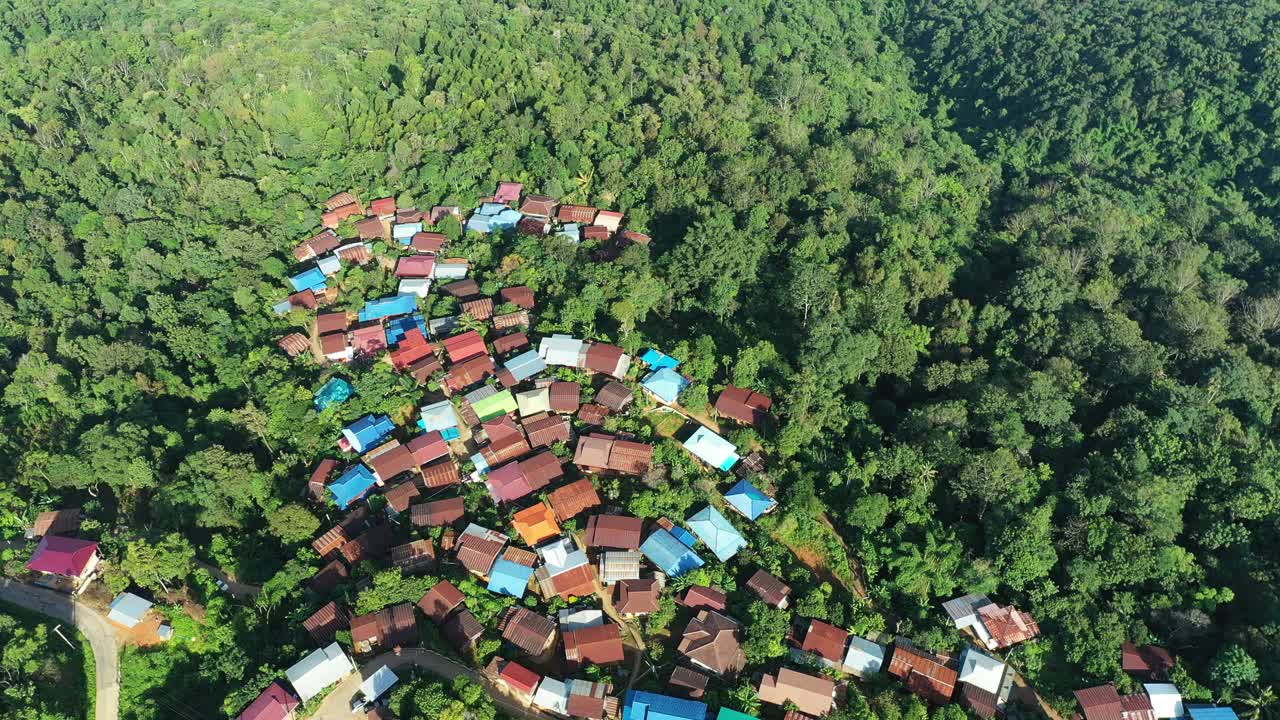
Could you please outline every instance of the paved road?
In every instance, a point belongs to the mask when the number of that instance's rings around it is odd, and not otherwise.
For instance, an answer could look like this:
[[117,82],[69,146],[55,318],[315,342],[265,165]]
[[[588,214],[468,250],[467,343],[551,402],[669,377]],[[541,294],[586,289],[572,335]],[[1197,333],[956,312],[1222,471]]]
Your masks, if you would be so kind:
[[96,669],[96,720],[117,720],[119,713],[119,680],[118,637],[115,628],[98,612],[64,594],[16,582],[3,577],[0,581],[0,599],[13,604],[71,624],[87,637],[92,648]]
[[485,688],[501,710],[512,717],[527,720],[552,720],[551,716],[525,705],[479,673],[453,660],[428,649],[404,649],[399,656],[389,653],[377,656],[360,667],[358,672],[348,675],[324,700],[316,711],[311,715],[312,720],[352,720],[353,716],[350,709],[351,698],[356,694],[362,681],[381,667],[387,666],[393,669],[415,665],[432,674],[451,680],[461,675],[465,675]]

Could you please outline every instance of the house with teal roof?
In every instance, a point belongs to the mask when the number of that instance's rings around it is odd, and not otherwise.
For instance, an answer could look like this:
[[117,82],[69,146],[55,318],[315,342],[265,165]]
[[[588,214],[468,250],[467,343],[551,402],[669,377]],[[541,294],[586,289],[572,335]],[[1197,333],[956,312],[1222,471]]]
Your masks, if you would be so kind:
[[655,349],[651,348],[645,350],[640,359],[654,371],[666,368],[673,369],[680,365],[680,361]]
[[368,415],[356,421],[342,430],[343,437],[346,441],[351,451],[361,454],[373,447],[394,430],[394,425],[387,415]]
[[366,495],[377,483],[377,479],[370,470],[362,464],[358,464],[351,467],[336,480],[327,486],[334,498],[335,502],[340,509],[345,509],[352,503]]
[[505,558],[499,558],[494,564],[489,573],[490,579],[487,587],[489,591],[511,596],[518,599],[523,597],[530,579],[534,572],[533,568],[512,561]]
[[417,424],[426,432],[439,431],[445,440],[454,440],[460,438],[459,421],[456,411],[450,401],[444,400],[421,408],[421,417]]
[[686,523],[695,535],[708,546],[714,555],[721,561],[727,561],[748,544],[747,540],[732,524],[727,518],[712,506],[708,506],[689,518]]
[[675,577],[703,566],[705,562],[689,547],[665,529],[658,528],[645,540],[640,549],[646,558],[670,577]]
[[706,720],[707,712],[707,705],[701,702],[644,691],[631,690],[626,693],[622,720]]
[[716,720],[760,720],[755,716],[725,707],[721,707],[716,717]]
[[348,400],[354,393],[352,386],[344,379],[335,377],[326,382],[314,396],[314,402],[318,410],[322,411],[334,405],[340,404]]
[[728,471],[737,463],[740,458],[734,445],[705,426],[701,426],[690,438],[683,443],[683,447],[704,462],[713,467],[721,470]]
[[733,486],[724,496],[727,503],[733,508],[749,520],[754,521],[761,516],[774,510],[778,505],[777,501],[765,494],[748,481],[743,479]]
[[679,394],[685,390],[690,384],[686,378],[671,368],[663,367],[648,374],[641,383],[644,390],[664,404],[674,404],[678,399]]
[[307,290],[317,291],[325,289],[326,285],[326,277],[323,271],[316,267],[314,267],[289,278],[291,284],[296,292]]

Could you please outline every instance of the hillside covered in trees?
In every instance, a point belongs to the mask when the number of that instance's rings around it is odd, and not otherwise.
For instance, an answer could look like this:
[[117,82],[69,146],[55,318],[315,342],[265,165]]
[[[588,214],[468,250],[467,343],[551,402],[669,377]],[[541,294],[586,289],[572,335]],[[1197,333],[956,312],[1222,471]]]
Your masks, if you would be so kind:
[[[308,544],[332,514],[298,502],[309,473],[347,422],[372,412],[396,413],[418,401],[419,389],[381,365],[354,371],[355,398],[336,412],[317,413],[311,401],[322,372],[305,358],[290,361],[274,343],[297,322],[273,314],[298,243],[318,230],[316,207],[337,190],[396,196],[402,206],[474,205],[504,179],[560,199],[625,210],[628,226],[653,237],[651,249],[607,264],[564,242],[457,235],[454,248],[477,268],[525,283],[539,293],[539,328],[672,351],[698,383],[685,403],[695,411],[728,382],[773,396],[777,425],[761,437],[781,504],[771,536],[820,560],[832,575],[798,604],[861,633],[888,629],[940,650],[959,641],[939,603],[970,591],[996,594],[1035,614],[1045,634],[1012,661],[1061,712],[1073,712],[1072,689],[1102,682],[1133,683],[1120,669],[1121,642],[1160,642],[1179,655],[1175,676],[1187,699],[1255,703],[1280,677],[1280,454],[1276,446],[1280,389],[1280,132],[1280,6],[1259,0],[1229,4],[1136,2],[761,2],[577,0],[433,3],[14,0],[0,17],[0,537],[18,539],[39,510],[80,505],[106,556],[108,585],[182,594],[203,613],[179,626],[199,641],[123,658],[125,718],[164,718],[148,692],[235,714],[303,646],[304,584],[320,563]],[[629,499],[638,516],[684,516],[702,497],[691,469]],[[217,565],[264,589],[254,604],[226,602],[196,563]],[[386,273],[356,268],[345,275],[340,310],[387,293]],[[924,709],[886,691],[846,708],[851,717],[897,717]],[[25,557],[6,550],[6,572],[17,574]]]

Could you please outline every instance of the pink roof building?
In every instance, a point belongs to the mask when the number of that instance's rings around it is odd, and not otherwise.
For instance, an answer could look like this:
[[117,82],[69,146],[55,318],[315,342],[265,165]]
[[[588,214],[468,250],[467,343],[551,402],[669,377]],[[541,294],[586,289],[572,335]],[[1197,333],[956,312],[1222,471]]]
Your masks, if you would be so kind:
[[29,570],[72,578],[81,578],[97,565],[99,543],[81,539],[58,536],[46,536],[41,541],[26,566]]
[[520,183],[510,182],[499,182],[498,189],[493,198],[495,202],[507,204],[518,203],[524,186]]

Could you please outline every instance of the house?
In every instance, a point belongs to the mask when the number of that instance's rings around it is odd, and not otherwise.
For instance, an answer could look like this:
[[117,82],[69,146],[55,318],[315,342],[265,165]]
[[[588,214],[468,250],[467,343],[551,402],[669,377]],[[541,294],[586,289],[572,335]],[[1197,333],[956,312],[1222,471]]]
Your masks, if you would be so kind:
[[39,542],[35,551],[27,563],[25,568],[43,574],[42,582],[37,583],[54,586],[58,589],[66,589],[75,594],[81,592],[92,578],[100,561],[99,544],[92,541],[55,535],[46,535]]
[[724,496],[728,505],[749,520],[753,521],[777,508],[778,504],[774,499],[766,495],[747,480],[743,479],[733,486]]
[[412,295],[419,298],[424,298],[429,296],[432,283],[431,278],[405,278],[400,280],[397,289],[397,293],[401,295]]
[[492,347],[495,354],[499,356],[505,355],[516,350],[529,347],[529,342],[526,333],[522,332],[515,332],[510,334],[499,336],[492,341]]
[[310,590],[318,596],[325,597],[332,593],[343,580],[348,577],[348,571],[342,560],[334,558],[314,575],[309,584]]
[[342,435],[346,443],[344,450],[349,450],[358,454],[363,454],[366,450],[375,446],[393,431],[395,427],[387,415],[366,415],[342,430]]
[[588,425],[601,425],[610,412],[610,409],[602,405],[592,403],[582,404],[577,414],[578,419]]
[[366,559],[372,559],[385,553],[389,547],[392,540],[392,531],[390,525],[386,523],[382,523],[367,530],[354,539],[344,544],[339,551],[349,566],[353,567]]
[[618,701],[616,697],[607,696],[607,692],[611,691],[611,686],[604,683],[571,678],[567,683],[569,690],[567,713],[572,717],[587,720],[616,720],[619,714]]
[[630,579],[618,581],[615,587],[617,597],[615,601],[615,609],[626,618],[659,611],[662,586],[656,578],[647,579]]
[[563,469],[559,458],[550,451],[542,451],[520,462],[521,471],[529,485],[535,492],[550,484],[563,478]]
[[517,410],[518,406],[516,399],[509,390],[505,389],[487,394],[476,402],[472,402],[471,406],[478,418],[482,421],[490,420]]
[[530,317],[528,311],[523,310],[501,314],[493,316],[492,321],[493,327],[497,330],[504,330],[519,327],[527,327],[530,323]]
[[396,215],[396,203],[395,198],[390,197],[371,200],[369,210],[371,214],[383,219],[393,219]]
[[492,358],[486,355],[480,355],[458,364],[453,365],[443,381],[442,386],[452,393],[456,393],[480,382],[495,371],[496,367]]
[[437,225],[447,217],[461,218],[461,209],[456,206],[434,206],[431,210],[428,217],[428,222],[433,226]]
[[392,228],[392,236],[400,245],[405,246],[410,245],[414,236],[423,231],[424,227],[423,222],[406,222],[394,224]]
[[300,292],[304,290],[311,290],[313,293],[325,289],[326,285],[326,276],[319,268],[313,267],[301,273],[290,277],[289,280],[295,292]]
[[562,716],[568,715],[568,704],[570,693],[567,685],[560,680],[547,676],[540,682],[532,700],[532,704],[539,709]]
[[[716,720],[760,720],[755,716],[725,707],[721,707],[718,712]],[[795,711],[789,711],[784,715],[783,720],[805,720],[806,716]]]
[[552,218],[555,214],[557,204],[556,200],[548,196],[536,195],[527,195],[519,209],[522,214],[542,218]]
[[553,412],[565,414],[571,414],[578,410],[580,403],[581,388],[580,383],[559,381],[550,383],[549,390],[549,403]]
[[963,630],[968,629],[975,633],[989,648],[992,641],[991,636],[982,622],[978,615],[979,608],[990,605],[991,601],[984,595],[978,594],[967,594],[943,603],[943,608],[953,622],[956,628]]
[[589,478],[583,478],[557,489],[548,494],[548,502],[559,521],[564,522],[580,514],[586,510],[601,505],[601,500]]
[[482,336],[476,330],[472,330],[444,339],[442,344],[452,363],[459,363],[474,357],[486,354],[487,350]]
[[395,271],[395,276],[399,278],[420,279],[430,279],[434,273],[435,255],[412,255],[399,258]]
[[80,508],[69,508],[65,509],[45,511],[39,514],[27,535],[30,538],[41,538],[47,535],[67,535],[77,532],[80,527],[82,515]]
[[587,521],[585,541],[588,546],[594,548],[611,548],[625,550],[638,550],[641,543],[644,523],[642,519],[628,516],[616,515],[593,515]]
[[1108,684],[1076,690],[1074,693],[1085,720],[1122,720],[1122,711],[1120,697],[1113,684]]
[[327,381],[314,395],[314,403],[318,411],[323,411],[332,406],[340,404],[345,402],[354,395],[354,389],[345,379],[334,377]]
[[390,552],[392,565],[401,568],[405,574],[411,575],[423,574],[434,570],[437,562],[434,544],[431,538],[412,541],[408,543],[392,547]]
[[639,579],[643,555],[637,551],[607,551],[600,554],[598,559],[599,565],[599,574],[602,584],[608,586],[622,580]]
[[1169,672],[1174,666],[1173,657],[1167,649],[1153,645],[1137,645],[1131,642],[1125,642],[1122,647],[1121,662],[1123,670],[1137,679],[1151,681],[1161,681],[1167,678]]
[[[365,702],[371,703],[377,700],[397,683],[399,679],[388,665],[383,665],[378,668],[360,684],[358,694],[362,696]],[[365,720],[369,720],[367,713]]]
[[609,622],[591,627],[572,630],[563,633],[564,655],[571,672],[584,665],[606,666],[624,661],[624,652],[621,631],[618,625]]
[[904,681],[907,688],[931,704],[942,705],[949,703],[954,693],[958,678],[958,673],[941,659],[931,654],[900,643],[894,648],[888,673]]
[[556,623],[548,617],[519,606],[507,609],[501,618],[498,627],[503,639],[516,648],[530,655],[537,656],[551,648],[556,638]]
[[504,557],[497,559],[489,572],[489,582],[486,588],[491,592],[512,596],[518,599],[523,597],[534,571],[532,566],[515,562]]
[[544,236],[549,233],[552,224],[544,218],[524,217],[516,224],[516,229],[518,234],[540,237]]
[[358,316],[359,322],[367,322],[400,315],[412,314],[417,311],[417,297],[411,294],[397,295],[368,301],[360,311]]
[[513,502],[521,499],[531,494],[534,490],[524,473],[520,461],[514,461],[489,471],[485,481],[491,495],[496,502]]
[[562,227],[556,234],[557,237],[563,237],[573,244],[579,244],[581,241],[581,231],[578,223],[565,223]]
[[549,543],[538,549],[538,553],[544,564],[535,573],[535,578],[538,582],[540,592],[547,598],[557,595],[566,600],[576,597],[584,597],[594,593],[597,578],[593,567],[584,551],[576,549],[569,538],[563,538],[555,542]]
[[132,593],[124,592],[116,596],[110,604],[108,619],[127,628],[133,628],[143,621],[153,604],[149,601]]
[[237,720],[291,720],[295,717],[294,711],[301,703],[299,698],[279,681],[273,681],[256,699],[237,716]]
[[461,483],[460,471],[455,461],[451,457],[440,461],[429,464],[420,468],[424,481],[425,486],[429,489],[436,489]]
[[436,232],[417,232],[410,239],[410,246],[415,252],[434,254],[439,253],[447,242],[447,238],[444,234]]
[[354,355],[354,349],[349,345],[347,333],[343,331],[320,336],[321,351],[330,362],[345,362],[351,360]]
[[1010,606],[1003,607],[993,603],[978,608],[978,617],[990,636],[987,644],[989,648],[1006,648],[1016,644],[1040,636],[1038,624],[1031,615]]
[[706,720],[707,708],[705,703],[645,691],[629,690],[625,697],[622,720]]
[[466,222],[465,228],[467,232],[476,232],[481,233],[500,232],[514,228],[522,217],[520,213],[502,204],[489,202],[480,206]]
[[535,350],[529,350],[506,361],[498,375],[499,379],[505,387],[513,387],[517,384],[534,376],[546,370],[547,366],[540,355]]
[[790,588],[777,578],[761,568],[755,572],[747,582],[746,586],[765,603],[776,608],[785,609],[789,603]]
[[605,616],[602,609],[560,609],[557,614],[560,631],[564,633],[570,631],[599,626],[605,624]]
[[650,445],[630,441],[618,440],[608,435],[597,433],[593,433],[579,439],[575,452],[574,464],[581,470],[589,472],[611,471],[639,475],[648,471],[654,448]]
[[350,619],[346,612],[334,602],[330,601],[315,612],[303,622],[304,627],[317,645],[323,646],[332,642],[338,631],[349,628]]
[[549,396],[549,387],[542,387],[516,394],[516,403],[521,417],[546,413],[550,411]]
[[619,228],[624,217],[624,213],[608,210],[600,210],[597,215],[594,221],[597,225],[605,227],[609,233],[615,233]]
[[312,542],[312,546],[316,553],[322,557],[326,557],[340,550],[341,546],[346,543],[350,539],[342,526],[335,526],[321,535]]
[[691,548],[680,541],[667,530],[658,528],[644,541],[640,549],[647,559],[669,577],[677,577],[689,571],[703,566],[704,562]]
[[[338,248],[334,251],[334,255],[342,262],[348,262],[357,265],[364,265],[369,263],[372,259],[372,253],[368,245],[362,242],[354,242]],[[318,262],[322,267],[326,258],[322,258]]]
[[463,609],[445,620],[441,627],[442,634],[455,648],[460,653],[467,653],[484,634],[484,628],[469,610]]
[[512,661],[507,661],[495,656],[492,660],[490,666],[496,669],[495,676],[526,703],[531,702],[542,677],[536,673]]
[[1164,720],[1174,718],[1182,718],[1186,716],[1183,699],[1177,687],[1168,683],[1147,683],[1143,686],[1150,701],[1156,720]]
[[759,698],[763,702],[781,706],[789,702],[794,704],[801,712],[812,717],[819,717],[831,711],[834,705],[835,683],[828,678],[805,674],[788,668],[782,668],[775,675],[763,674],[757,689]]
[[[1156,720],[1155,711],[1151,703],[1150,697],[1144,693],[1136,693],[1120,697],[1121,707],[1121,720]],[[1208,712],[1209,720],[1236,720],[1234,712],[1229,708],[1198,708],[1202,710],[1225,710],[1226,714],[1218,712]],[[1187,707],[1187,712],[1191,715],[1192,720],[1196,720],[1197,708]],[[1012,672],[1007,680],[1008,686],[1012,685]]]
[[721,393],[717,399],[714,407],[718,415],[736,420],[742,423],[752,425],[759,429],[763,429],[768,421],[772,400],[765,396],[754,391],[729,385]]
[[[968,647],[961,654],[958,675],[958,682],[972,685],[995,695],[999,697],[1008,670],[1005,663],[972,647]],[[1003,704],[998,702],[998,707]]]
[[634,399],[634,395],[631,389],[621,383],[610,380],[595,394],[595,402],[606,407],[615,412],[622,412],[629,406]]
[[375,653],[398,647],[414,646],[418,644],[418,632],[415,613],[412,604],[405,602],[371,613],[352,618],[350,624],[352,643],[355,652],[360,654]]
[[421,408],[421,418],[418,424],[425,432],[439,431],[444,440],[455,440],[460,437],[459,426],[459,420],[452,404],[447,399]]
[[465,517],[464,499],[457,497],[411,506],[411,521],[415,526],[424,527],[432,527],[452,525]]
[[[415,470],[418,465],[415,461],[412,453],[405,445],[394,439],[370,451],[364,456],[364,461],[371,469],[375,477],[380,484],[385,484],[400,475]],[[408,498],[404,498],[404,507],[393,506],[396,512],[403,512],[412,497],[416,497],[416,493]]]
[[337,332],[343,332],[347,330],[349,326],[349,320],[348,315],[344,312],[334,312],[316,315],[316,332],[319,336]]
[[355,227],[358,236],[360,240],[372,240],[386,237],[387,229],[383,222],[378,217],[368,217],[357,221]]
[[503,303],[511,303],[524,310],[533,310],[536,306],[535,296],[533,290],[527,286],[522,285],[504,288],[499,291],[499,300]]
[[663,404],[675,404],[679,396],[690,384],[689,380],[671,368],[664,367],[649,373],[642,381],[642,388]]
[[709,505],[685,521],[688,526],[709,548],[716,557],[722,561],[727,561],[748,544],[746,539],[720,512]]
[[544,503],[540,502],[516,513],[513,517],[513,525],[525,543],[532,547],[545,540],[560,535],[560,528],[557,524],[553,511]]
[[792,648],[792,657],[800,662],[810,659],[825,667],[836,669],[841,668],[849,635],[847,631],[818,619],[809,619],[805,626],[799,648]]
[[[698,700],[704,696],[709,680],[707,675],[682,666],[676,666],[670,675],[668,685],[672,690],[691,700]],[[718,718],[724,717],[722,708],[721,713]]]
[[1211,707],[1199,706],[1187,706],[1186,710],[1192,720],[1238,720],[1238,716],[1232,708],[1216,706]]
[[362,498],[378,483],[378,479],[368,468],[361,464],[357,464],[352,466],[328,487],[339,509],[346,509],[354,502]]
[[721,589],[699,585],[691,585],[677,601],[681,605],[695,612],[702,609],[716,610],[722,612],[727,609],[727,594]]
[[449,455],[449,448],[440,431],[431,431],[419,435],[411,439],[405,446],[411,454],[414,463],[419,466],[426,465],[433,461]]
[[726,471],[730,470],[739,459],[735,446],[705,426],[700,426],[682,445],[696,457],[714,468]]
[[350,333],[350,343],[355,355],[368,358],[373,357],[385,351],[387,347],[385,332],[380,322],[375,322],[353,329]]
[[534,448],[544,447],[548,448],[558,443],[569,443],[571,436],[569,420],[561,416],[542,413],[544,414],[527,417],[524,421],[524,426],[530,446]]
[[492,300],[488,298],[478,298],[478,299],[462,302],[461,307],[462,313],[480,321],[489,320],[493,315],[494,306]]
[[353,670],[354,666],[338,644],[335,642],[325,647],[314,651],[286,670],[286,676],[292,685],[298,696],[304,703],[338,681]]
[[746,666],[746,658],[738,638],[740,623],[716,611],[701,610],[689,621],[677,646],[677,652],[693,665],[718,676],[734,675]]
[[406,223],[423,222],[425,215],[423,211],[416,208],[397,208],[394,217],[395,223]]
[[592,371],[606,374],[619,379],[624,378],[630,366],[630,358],[621,347],[593,341],[588,348],[585,357],[585,368]]
[[294,358],[301,356],[310,349],[310,343],[306,336],[295,332],[287,335],[280,339],[277,344],[289,357]]
[[586,354],[583,341],[563,334],[556,334],[549,337],[544,337],[540,342],[538,350],[539,354],[548,365],[553,365],[580,368],[584,366]]
[[509,204],[518,203],[523,189],[523,184],[514,182],[499,182],[497,191],[494,196],[494,201],[498,203]]
[[641,354],[640,359],[653,371],[665,368],[674,369],[680,365],[681,361],[653,348],[648,348]]
[[850,635],[848,650],[844,658],[842,669],[845,673],[851,674],[861,678],[866,678],[879,672],[882,668],[885,656],[885,648],[879,644],[865,638],[855,635]]
[[465,597],[457,587],[447,580],[440,580],[419,600],[417,604],[429,618],[438,625],[442,623],[459,607],[465,602]]
[[575,205],[561,205],[558,210],[557,219],[562,223],[577,223],[591,225],[598,210],[594,207]]
[[430,319],[428,322],[428,330],[431,335],[437,337],[445,336],[455,331],[458,327],[460,323],[460,316],[454,315]]
[[329,211],[322,215],[322,225],[327,228],[337,228],[345,218],[363,214],[362,210],[357,203],[352,203]]
[[490,571],[507,542],[505,536],[471,523],[463,532],[458,542],[455,554],[458,562],[470,572],[483,578],[488,576]]
[[294,248],[293,253],[296,261],[300,263],[313,259],[331,252],[341,244],[337,234],[331,229],[327,228]]

